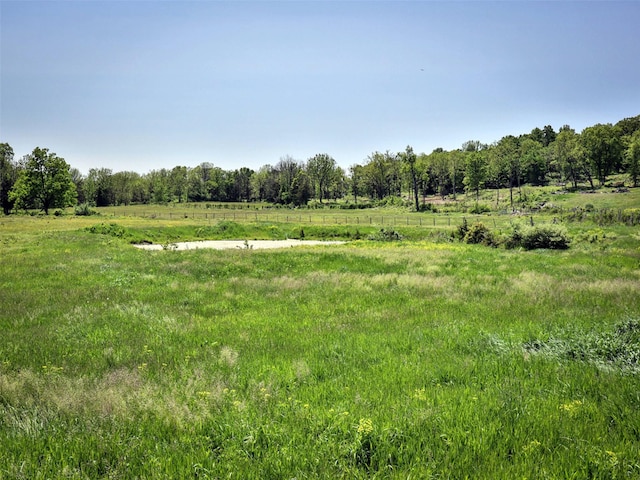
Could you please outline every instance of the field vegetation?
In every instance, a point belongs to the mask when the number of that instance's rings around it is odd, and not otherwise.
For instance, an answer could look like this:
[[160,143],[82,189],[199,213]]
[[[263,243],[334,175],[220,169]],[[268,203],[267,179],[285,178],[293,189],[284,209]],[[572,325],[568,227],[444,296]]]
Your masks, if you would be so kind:
[[[493,190],[479,191],[479,199],[433,203],[437,213],[390,207],[362,211],[336,208],[283,210],[243,204],[118,207],[93,208],[93,215],[76,215],[74,209],[61,210],[58,215],[14,215],[0,218],[0,479],[91,478],[571,478],[640,479],[640,231],[632,216],[640,204],[640,190],[586,194],[525,186],[524,193],[547,208],[505,214]],[[212,239],[280,239],[284,238],[343,239],[347,244],[272,250],[141,251],[130,244]],[[524,244],[533,229],[552,238],[560,231],[568,242],[559,249]],[[488,206],[481,215],[468,211],[476,204]]]

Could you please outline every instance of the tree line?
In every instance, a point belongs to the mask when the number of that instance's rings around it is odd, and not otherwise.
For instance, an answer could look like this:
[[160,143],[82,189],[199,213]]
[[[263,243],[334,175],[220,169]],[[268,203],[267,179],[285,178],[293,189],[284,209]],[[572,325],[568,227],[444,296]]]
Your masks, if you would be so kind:
[[344,171],[329,154],[321,153],[303,161],[285,155],[274,165],[265,165],[256,171],[245,167],[228,171],[207,162],[194,167],[178,166],[170,169],[153,170],[145,174],[129,171],[114,172],[107,168],[93,168],[85,176],[47,148],[35,148],[32,153],[16,161],[12,147],[6,143],[0,143],[0,203],[5,214],[22,209],[40,209],[48,214],[50,209],[82,204],[100,206],[179,202],[249,202],[256,201],[295,206],[345,199],[356,204],[364,200],[381,203],[410,203],[416,211],[424,209],[427,196],[455,197],[462,192],[478,196],[481,189],[490,188],[498,190],[508,189],[512,208],[514,204],[514,193],[523,185],[565,184],[571,190],[584,183],[593,188],[604,185],[611,174],[626,174],[630,185],[637,186],[640,175],[640,115],[621,120],[615,124],[599,124],[588,127],[579,133],[566,124],[557,131],[548,125],[518,136],[508,135],[491,144],[468,140],[458,149],[447,151],[439,148],[430,153],[415,153],[410,145],[402,152],[373,152],[360,164],[354,164]]

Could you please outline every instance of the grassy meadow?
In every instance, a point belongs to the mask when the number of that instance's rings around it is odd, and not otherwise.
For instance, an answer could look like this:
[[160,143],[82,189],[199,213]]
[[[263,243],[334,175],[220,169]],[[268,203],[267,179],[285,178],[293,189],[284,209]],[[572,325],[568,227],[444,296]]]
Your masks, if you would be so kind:
[[[340,212],[340,221],[307,222],[295,220],[197,218],[187,215],[166,216],[143,217],[110,210],[99,216],[14,216],[0,218],[0,479],[325,478],[640,479],[640,229],[623,224],[597,225],[588,220],[565,224],[573,240],[568,250],[512,250],[460,243],[450,237],[463,214],[453,214],[453,224],[429,213],[420,214],[427,225],[399,221],[393,226],[403,240],[386,241],[377,234],[385,225],[348,221],[363,212]],[[344,238],[347,244],[272,250],[141,251],[130,243],[226,238],[300,238]],[[497,215],[497,231],[523,219]],[[574,205],[584,201],[576,194],[565,199]],[[540,214],[534,221],[551,221],[553,214]],[[637,206],[638,189],[633,189],[630,205]]]

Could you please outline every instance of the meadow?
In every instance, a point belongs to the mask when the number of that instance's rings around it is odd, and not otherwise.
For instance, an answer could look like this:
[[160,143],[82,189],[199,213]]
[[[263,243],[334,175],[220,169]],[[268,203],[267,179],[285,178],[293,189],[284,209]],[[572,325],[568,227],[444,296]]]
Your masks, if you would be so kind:
[[[152,216],[110,209],[97,216],[14,216],[0,218],[0,479],[256,478],[442,478],[619,479],[640,477],[640,227],[563,219],[572,239],[569,250],[528,250],[469,245],[452,238],[456,227],[469,213],[329,212],[278,212],[291,218],[203,218],[174,207],[158,207]],[[346,244],[271,250],[141,251],[130,244],[138,240],[159,243],[199,239],[299,238],[304,231],[304,238],[349,240]],[[501,234],[516,222],[551,222],[559,213],[540,213],[534,217],[493,214],[482,220]],[[628,196],[601,197],[617,208],[639,206],[637,188]],[[571,194],[559,199],[573,208],[587,202],[598,206],[599,197]],[[391,228],[400,235],[393,241],[379,232]],[[398,220],[381,224],[375,215]],[[304,216],[317,215],[318,222],[304,221]],[[371,222],[354,221],[372,215]]]

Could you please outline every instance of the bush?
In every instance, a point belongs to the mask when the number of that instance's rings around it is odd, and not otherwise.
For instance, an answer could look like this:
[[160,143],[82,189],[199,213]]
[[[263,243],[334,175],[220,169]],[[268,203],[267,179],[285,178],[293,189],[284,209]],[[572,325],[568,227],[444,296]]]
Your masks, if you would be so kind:
[[464,236],[463,241],[469,244],[480,244],[490,246],[496,246],[497,242],[493,234],[484,224],[480,223],[475,223],[468,228]]
[[369,240],[380,241],[391,241],[402,240],[403,236],[399,233],[394,230],[385,230],[384,228],[375,234],[368,237]]
[[88,203],[84,203],[77,205],[75,208],[75,215],[78,216],[88,216],[95,215],[97,212],[92,209]]
[[469,211],[470,213],[475,214],[479,214],[486,213],[491,211],[490,207],[484,204],[482,204],[476,203]]
[[528,227],[522,227],[516,226],[511,234],[506,240],[505,245],[509,248],[523,247],[528,250],[539,249],[567,249],[570,243],[570,239],[565,228],[559,225],[549,224],[544,224]]
[[123,227],[117,224],[113,223],[109,224],[101,223],[86,228],[85,230],[91,233],[105,235],[120,238],[127,236],[127,230]]

